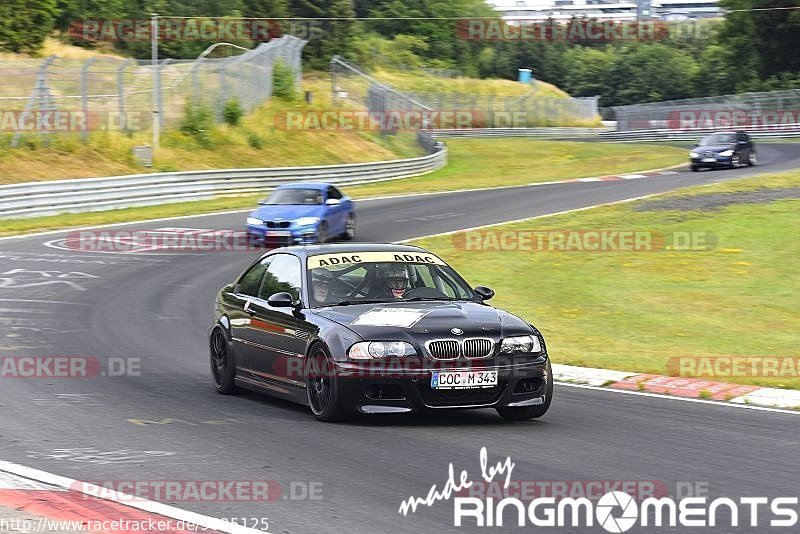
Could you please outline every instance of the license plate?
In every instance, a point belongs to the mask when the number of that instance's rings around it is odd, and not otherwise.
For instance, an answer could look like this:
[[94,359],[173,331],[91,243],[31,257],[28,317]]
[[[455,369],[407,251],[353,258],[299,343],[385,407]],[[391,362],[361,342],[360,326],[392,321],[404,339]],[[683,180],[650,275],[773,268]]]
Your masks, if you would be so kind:
[[715,158],[704,158],[703,157],[702,162],[715,162],[718,160]]
[[442,390],[449,389],[486,388],[496,386],[498,380],[497,371],[456,371],[452,372],[436,372],[432,373],[431,384],[431,389],[438,389]]
[[268,237],[286,237],[290,235],[290,231],[284,231],[268,230],[265,235]]

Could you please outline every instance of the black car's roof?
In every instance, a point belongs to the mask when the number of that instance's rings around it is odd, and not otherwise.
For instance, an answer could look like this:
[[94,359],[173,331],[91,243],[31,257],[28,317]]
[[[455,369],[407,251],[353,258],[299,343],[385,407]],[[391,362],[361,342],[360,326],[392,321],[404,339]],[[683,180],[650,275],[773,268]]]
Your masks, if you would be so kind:
[[270,251],[267,254],[278,252],[291,253],[301,258],[321,254],[329,254],[353,252],[429,252],[420,247],[409,245],[390,244],[382,243],[363,243],[351,244],[338,243],[336,244],[308,245],[284,247]]

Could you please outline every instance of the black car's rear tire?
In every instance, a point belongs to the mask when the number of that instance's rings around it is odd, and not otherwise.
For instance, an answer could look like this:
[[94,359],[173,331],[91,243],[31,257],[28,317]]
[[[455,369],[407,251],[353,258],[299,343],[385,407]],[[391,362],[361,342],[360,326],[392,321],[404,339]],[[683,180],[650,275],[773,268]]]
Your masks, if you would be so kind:
[[548,359],[547,368],[547,384],[545,389],[544,402],[538,405],[519,407],[500,406],[496,408],[499,415],[506,420],[515,421],[522,421],[541,417],[549,410],[553,395],[553,382],[551,366]]
[[213,330],[210,339],[210,358],[211,372],[214,386],[217,392],[221,394],[231,395],[237,393],[238,389],[235,383],[235,356],[232,351],[226,335],[222,329],[218,327]]
[[748,160],[747,162],[748,166],[753,166],[757,164],[757,154],[755,151],[751,151],[748,156]]
[[306,371],[306,387],[309,407],[316,418],[321,421],[332,422],[340,420],[344,417],[345,411],[342,406],[339,396],[338,380],[335,375],[333,363],[330,356],[323,346],[319,345],[313,347],[307,360]]

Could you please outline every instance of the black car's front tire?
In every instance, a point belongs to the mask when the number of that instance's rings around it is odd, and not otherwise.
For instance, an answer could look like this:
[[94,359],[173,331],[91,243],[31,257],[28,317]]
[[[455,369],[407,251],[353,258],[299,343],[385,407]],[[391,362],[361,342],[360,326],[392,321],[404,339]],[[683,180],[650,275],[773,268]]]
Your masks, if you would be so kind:
[[237,393],[238,389],[235,383],[235,357],[225,334],[221,328],[217,327],[213,331],[210,337],[210,359],[211,371],[214,387],[218,393],[229,395]]
[[341,420],[345,414],[339,395],[338,379],[335,375],[335,368],[330,356],[323,346],[317,344],[311,351],[307,360],[306,371],[306,387],[309,407],[316,418],[321,421],[331,422]]
[[514,421],[522,421],[542,417],[548,410],[552,400],[554,387],[553,382],[551,366],[549,360],[546,367],[547,377],[547,383],[545,389],[544,402],[538,405],[518,407],[506,406],[497,407],[496,410],[501,417],[507,420]]
[[697,172],[699,169],[700,168],[696,165],[691,165],[691,171],[693,172]]
[[345,226],[345,230],[343,236],[345,240],[353,240],[355,236],[356,227],[355,218],[354,214],[350,213],[348,216]]

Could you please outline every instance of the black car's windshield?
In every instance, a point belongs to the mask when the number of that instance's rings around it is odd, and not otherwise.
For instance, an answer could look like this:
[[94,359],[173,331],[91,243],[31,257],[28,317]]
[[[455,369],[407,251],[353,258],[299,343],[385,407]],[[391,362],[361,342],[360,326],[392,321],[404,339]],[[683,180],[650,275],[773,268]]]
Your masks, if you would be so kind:
[[459,300],[475,300],[475,294],[469,285],[449,266],[437,257],[429,253],[381,252],[357,252],[351,253],[319,255],[308,257],[308,285],[312,308],[316,307],[370,303],[434,300],[438,301]]
[[264,204],[283,205],[297,204],[314,205],[318,205],[323,203],[323,197],[321,191],[314,189],[286,188],[288,189],[277,189],[263,202]]
[[712,134],[705,137],[700,141],[700,146],[725,145],[735,143],[735,134],[723,133],[718,133],[716,134]]

